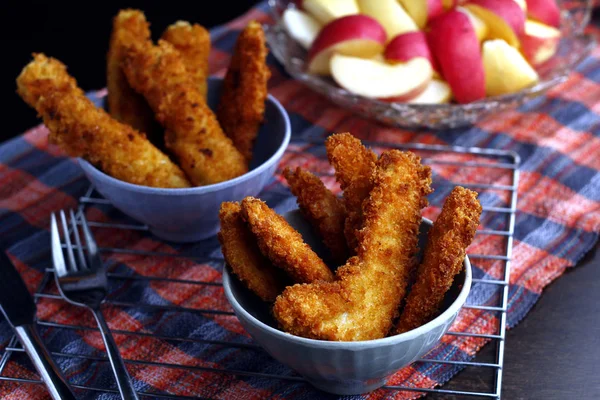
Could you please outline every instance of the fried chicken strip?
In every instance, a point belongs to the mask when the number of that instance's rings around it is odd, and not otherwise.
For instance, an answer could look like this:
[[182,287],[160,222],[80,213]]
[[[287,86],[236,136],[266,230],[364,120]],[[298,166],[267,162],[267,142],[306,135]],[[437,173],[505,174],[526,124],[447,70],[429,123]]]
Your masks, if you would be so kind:
[[270,76],[270,71],[266,63],[266,59],[268,52],[262,27],[257,21],[251,21],[238,37],[228,70],[224,79],[222,92],[217,112],[218,119],[227,135],[231,138],[238,149],[249,163],[252,157],[253,146],[263,119],[267,94],[267,83]]
[[247,166],[243,156],[234,146],[231,140],[225,136],[215,116],[206,103],[202,94],[186,69],[180,53],[169,43],[160,40],[157,47],[149,42],[128,47],[124,60],[123,67],[130,84],[135,90],[143,94],[155,113],[158,120],[167,130],[165,141],[166,146],[176,157],[181,167],[194,185],[203,185],[212,184],[232,179],[247,172]]
[[53,58],[49,58],[42,54],[36,54],[33,61],[26,66],[17,79],[18,93],[27,103],[38,111],[50,131],[50,141],[58,145],[72,157],[83,157],[100,168],[106,173],[118,179],[135,184],[155,187],[172,188],[190,187],[189,183],[182,171],[164,154],[150,143],[143,134],[132,128],[113,119],[103,110],[98,108],[87,98],[74,79],[67,73],[65,65]]
[[319,178],[313,174],[298,167],[294,172],[287,167],[283,172],[292,192],[297,197],[297,202],[302,213],[319,235],[330,252],[332,261],[339,265],[344,263],[349,256],[349,252],[344,235],[344,225],[346,214],[343,202],[327,188]]
[[445,201],[441,213],[429,232],[422,263],[418,268],[416,281],[413,285],[407,298],[406,303],[397,325],[397,333],[407,332],[428,322],[437,314],[447,292],[451,287],[455,277],[462,269],[467,247],[471,244],[478,226],[482,209],[477,197],[477,193],[462,187],[455,187]]
[[179,21],[169,26],[162,35],[162,39],[170,43],[180,52],[186,68],[202,94],[206,99],[207,91],[207,78],[209,74],[209,56],[211,47],[210,34],[205,28],[197,24],[191,24],[186,21]]
[[407,282],[414,264],[412,260],[417,250],[419,225],[421,221],[421,209],[427,204],[426,195],[430,193],[431,175],[430,167],[421,166],[419,158],[412,153],[391,150],[383,153],[378,161],[373,178],[373,188],[364,206],[364,226],[360,232],[357,256],[351,257],[345,266],[338,269],[335,282],[318,282],[311,284],[297,284],[288,288],[277,298],[273,309],[276,319],[287,332],[309,338],[338,341],[370,340],[384,337],[388,332],[398,311],[398,307],[405,294]]
[[113,21],[113,28],[107,56],[107,82],[108,94],[107,98],[109,114],[118,121],[131,126],[135,129],[150,135],[155,131],[157,125],[154,119],[154,115],[143,96],[134,91],[130,86],[121,68],[125,47],[136,41],[149,41],[151,36],[149,25],[141,11],[130,9],[120,11]]
[[358,245],[357,234],[363,224],[363,202],[368,196],[372,187],[371,177],[375,169],[376,155],[362,144],[360,140],[348,133],[332,134],[325,142],[328,158],[335,171],[335,175],[343,191],[343,196],[347,213],[347,217],[345,223],[344,232],[349,249],[354,254]]
[[256,239],[261,252],[276,266],[284,270],[295,282],[308,283],[321,280],[326,281],[332,281],[334,276],[332,272],[327,266],[302,238],[301,234],[288,224],[286,220],[271,209],[261,200],[251,197],[246,197],[241,204],[243,218],[248,224]]
[[230,202],[222,202],[219,214],[221,227],[218,237],[225,260],[242,283],[264,301],[271,302],[284,290],[285,277],[281,270],[274,267],[271,263],[260,251],[252,233],[242,217],[240,203]]

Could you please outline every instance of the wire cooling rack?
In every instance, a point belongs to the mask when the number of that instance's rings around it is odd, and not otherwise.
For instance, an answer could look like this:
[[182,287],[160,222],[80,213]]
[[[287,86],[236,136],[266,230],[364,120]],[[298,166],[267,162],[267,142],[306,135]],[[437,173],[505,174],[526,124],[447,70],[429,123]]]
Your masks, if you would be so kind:
[[[486,227],[477,231],[477,237],[485,236],[501,242],[502,253],[496,254],[469,254],[472,264],[484,273],[474,274],[473,288],[483,285],[488,295],[476,300],[470,297],[463,309],[470,309],[494,315],[495,333],[476,333],[449,331],[444,339],[453,340],[472,338],[495,347],[494,359],[482,360],[480,355],[468,362],[439,359],[434,357],[419,359],[416,363],[431,365],[450,364],[458,369],[477,368],[479,385],[462,385],[452,380],[439,388],[428,389],[400,386],[384,386],[387,391],[405,391],[421,393],[433,397],[474,397],[499,399],[501,395],[502,376],[506,326],[506,316],[520,163],[519,156],[512,151],[425,144],[395,144],[376,142],[365,142],[377,151],[386,148],[395,148],[413,151],[423,157],[423,162],[431,166],[434,172],[434,183],[445,182],[435,190],[444,193],[444,185],[450,187],[457,184],[479,191],[483,206],[482,224]],[[301,377],[257,372],[182,365],[138,360],[126,360],[126,364],[163,368],[236,375],[241,378],[253,377],[309,384]],[[187,337],[166,336],[159,333],[121,330],[112,330],[116,334],[138,336],[151,336],[173,342],[200,343],[209,346],[229,346],[246,351],[262,351],[257,345]],[[10,382],[25,385],[42,385],[41,381],[20,376],[12,376],[6,373],[6,367],[10,360],[25,356],[24,351],[14,336],[0,357],[0,385]],[[291,143],[279,171],[286,165],[290,166],[301,165],[306,162],[307,148],[312,147],[311,155],[326,163],[322,139],[309,142]],[[161,282],[172,286],[174,292],[179,285],[222,285],[217,282],[206,282],[182,279],[168,279],[158,276],[121,274],[109,268],[109,280],[136,280],[139,285]],[[138,304],[108,299],[106,303],[113,307],[142,308],[162,312],[234,315],[228,311],[178,307],[180,306]],[[102,253],[157,257],[191,257],[175,254],[171,254],[114,247],[100,247]],[[89,221],[96,233],[103,229],[115,229],[147,231],[147,227],[130,221],[114,223]],[[90,188],[86,194],[79,199],[79,210],[84,211],[90,207],[110,207],[110,203]],[[60,296],[50,293],[48,288],[53,284],[53,269],[47,269],[35,295],[37,301],[44,298],[60,300]],[[40,319],[37,326],[69,331],[88,331],[97,329],[82,325],[61,323]],[[53,352],[53,356],[87,360],[91,362],[107,362],[107,357]],[[191,399],[195,397],[153,392],[139,394],[146,398]],[[113,389],[73,385],[73,387],[87,392],[88,396],[98,393],[118,393]],[[325,182],[334,182],[332,170],[318,171]],[[434,206],[441,206],[442,197],[436,199],[435,192],[430,201]],[[488,273],[489,265],[494,265],[494,273]]]

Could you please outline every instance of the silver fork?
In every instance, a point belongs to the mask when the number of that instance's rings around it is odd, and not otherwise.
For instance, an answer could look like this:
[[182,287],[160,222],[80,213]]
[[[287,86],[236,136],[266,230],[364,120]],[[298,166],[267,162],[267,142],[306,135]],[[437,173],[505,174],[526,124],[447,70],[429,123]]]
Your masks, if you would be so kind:
[[[108,288],[108,282],[105,269],[99,254],[97,245],[82,211],[80,212],[81,226],[87,250],[87,255],[84,249],[74,211],[69,209],[70,223],[68,223],[65,213],[62,209],[59,214],[64,238],[68,263],[65,262],[56,215],[51,214],[51,239],[53,263],[56,271],[55,275],[58,288],[63,297],[69,302],[77,306],[87,307],[93,314],[99,327],[121,396],[124,400],[138,399],[130,377],[113,337],[101,312],[100,307],[107,294]],[[71,233],[74,239],[77,252],[77,261],[76,259],[71,238]]]

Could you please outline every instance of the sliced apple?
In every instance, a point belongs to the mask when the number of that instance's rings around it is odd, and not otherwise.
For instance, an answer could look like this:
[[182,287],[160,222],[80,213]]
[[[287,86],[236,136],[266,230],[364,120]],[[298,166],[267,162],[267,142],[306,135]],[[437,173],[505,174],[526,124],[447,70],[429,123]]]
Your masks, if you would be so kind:
[[406,11],[420,29],[424,28],[426,26],[427,22],[431,20],[444,12],[442,0],[399,0]]
[[357,14],[359,13],[358,5],[357,5],[356,0],[303,0],[302,4],[302,8],[307,11],[322,24],[326,24],[340,17]]
[[384,57],[387,62],[394,63],[406,62],[416,57],[423,57],[429,60],[434,71],[434,77],[437,77],[439,72],[439,68],[436,64],[428,45],[426,35],[423,31],[414,31],[398,35],[389,42],[385,48]]
[[386,33],[384,29],[378,21],[368,16],[358,14],[339,18],[331,22],[322,28],[312,45],[308,54],[308,71],[315,74],[326,75],[330,75],[330,58],[335,52],[344,55],[368,58],[382,52],[387,39]]
[[534,84],[538,81],[538,76],[536,72],[517,49],[511,46],[502,39],[497,39],[484,42],[483,47],[483,62],[485,73],[485,87],[487,96],[494,96],[518,92],[519,91]]
[[366,59],[335,54],[331,59],[332,78],[343,88],[351,92],[365,97],[381,99],[387,101],[406,101],[419,95],[425,90],[432,76],[432,69],[428,60],[424,58],[415,58],[405,63],[392,65],[373,59]]
[[293,39],[306,49],[309,49],[317,36],[321,28],[321,24],[318,21],[308,14],[297,9],[289,8],[285,10],[283,17],[283,24],[286,30]]
[[520,7],[525,13],[527,9],[526,0],[514,0]]
[[470,11],[462,6],[457,6],[456,10],[461,12],[468,16],[471,23],[476,33],[477,38],[481,42],[486,38],[488,31],[487,25],[478,17]]
[[552,57],[556,52],[561,34],[559,30],[553,27],[531,20],[527,20],[525,24],[525,33],[521,40],[521,49],[526,58],[531,64],[536,65],[543,63]]
[[390,39],[401,33],[418,30],[418,27],[397,0],[357,0],[359,7],[361,13],[371,16],[380,22],[386,31],[388,36]]
[[533,19],[542,23],[548,25],[558,28],[560,25],[560,10],[555,0],[526,0],[527,8],[527,14],[529,18]]
[[481,99],[485,97],[485,78],[479,42],[472,24],[465,14],[455,10],[450,10],[430,23],[430,30],[427,35],[429,45],[433,55],[441,69],[442,75],[450,86],[455,99],[458,103],[467,103]]
[[436,79],[432,79],[424,91],[418,96],[408,101],[409,103],[414,104],[442,104],[447,103],[451,100],[452,94],[450,87],[445,81],[440,80]]
[[470,11],[484,21],[488,28],[488,33],[487,37],[491,39],[503,39],[511,45],[515,47],[519,47],[519,39],[524,32],[525,15],[523,11],[515,1],[501,0],[473,0],[465,5]]

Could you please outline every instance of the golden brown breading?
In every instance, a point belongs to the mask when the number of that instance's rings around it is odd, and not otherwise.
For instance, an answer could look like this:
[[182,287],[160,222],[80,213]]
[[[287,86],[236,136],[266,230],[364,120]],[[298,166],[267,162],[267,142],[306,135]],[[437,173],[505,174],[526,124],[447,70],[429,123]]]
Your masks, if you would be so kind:
[[258,245],[262,253],[270,259],[276,267],[283,269],[295,282],[308,283],[321,280],[326,281],[333,281],[333,273],[303,239],[300,233],[290,226],[284,218],[271,209],[262,201],[252,197],[246,197],[241,204],[243,216],[257,240]]
[[147,43],[129,47],[124,58],[123,68],[130,84],[134,89],[142,93],[156,114],[156,117],[167,130],[165,141],[166,146],[176,157],[181,167],[194,185],[203,185],[212,184],[232,179],[247,172],[247,166],[243,156],[234,146],[231,140],[225,136],[214,114],[207,105],[203,96],[187,72],[180,54],[170,43],[160,40],[157,46]]
[[75,79],[68,75],[65,66],[56,59],[48,58],[42,54],[36,54],[33,59],[23,70],[17,80],[18,92],[27,103],[38,111],[50,131],[50,140],[57,144],[71,156],[85,158],[108,174],[123,181],[146,186],[173,188],[190,187],[189,183],[180,168],[171,162],[169,158],[152,145],[143,135],[131,127],[114,120],[103,110],[96,107],[77,86]]
[[285,289],[285,277],[281,270],[274,267],[270,261],[260,252],[252,233],[242,217],[240,203],[228,202],[222,202],[219,215],[221,226],[218,236],[225,260],[242,283],[264,301],[271,302]]
[[251,159],[254,143],[264,116],[265,102],[268,92],[267,84],[270,74],[266,61],[268,50],[266,46],[264,33],[261,24],[252,20],[238,37],[232,58],[223,83],[222,93],[217,112],[218,119],[227,135],[232,139],[235,145],[244,156],[249,163]]
[[419,158],[412,153],[392,150],[383,153],[378,161],[373,178],[373,188],[364,206],[364,227],[360,232],[358,254],[348,260],[346,265],[338,269],[335,282],[320,282],[289,287],[278,297],[274,305],[274,314],[279,323],[287,332],[304,337],[327,340],[342,341],[370,340],[384,337],[390,329],[400,303],[405,294],[406,286],[413,264],[412,259],[417,249],[419,227],[421,220],[421,209],[427,204],[426,195],[430,193],[431,173],[429,167],[421,166]]
[[107,98],[109,114],[118,121],[129,125],[139,131],[151,136],[156,130],[157,125],[154,119],[154,115],[143,96],[135,92],[130,86],[121,68],[124,52],[124,46],[129,45],[135,41],[149,41],[151,36],[149,26],[142,11],[128,9],[120,11],[113,21],[113,26],[107,58],[107,82],[108,94]]
[[455,187],[451,193],[446,199],[440,215],[429,232],[422,263],[418,268],[416,281],[410,291],[404,308],[397,326],[397,333],[405,332],[416,328],[428,322],[437,314],[447,292],[451,287],[455,277],[462,269],[467,247],[472,241],[479,223],[482,208],[478,200],[476,192],[460,187]]
[[169,26],[162,35],[162,39],[170,43],[180,52],[186,68],[202,94],[205,98],[207,94],[207,78],[209,74],[209,56],[211,47],[210,34],[205,28],[197,24],[192,25],[186,21],[179,21]]
[[329,190],[325,186],[319,178],[308,171],[303,170],[299,167],[294,171],[286,167],[283,173],[289,185],[292,192],[297,198],[298,205],[303,214],[319,235],[330,252],[331,258],[337,265],[344,264],[349,256],[349,252],[344,235],[344,225],[346,214],[343,202]]
[[361,141],[349,133],[333,134],[325,142],[329,161],[334,168],[336,177],[342,189],[347,215],[345,223],[344,232],[349,249],[354,254],[358,245],[357,234],[362,227],[363,223],[362,210],[364,201],[368,196],[372,187],[371,179],[377,158],[376,154],[364,146]]

